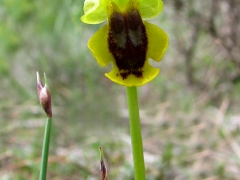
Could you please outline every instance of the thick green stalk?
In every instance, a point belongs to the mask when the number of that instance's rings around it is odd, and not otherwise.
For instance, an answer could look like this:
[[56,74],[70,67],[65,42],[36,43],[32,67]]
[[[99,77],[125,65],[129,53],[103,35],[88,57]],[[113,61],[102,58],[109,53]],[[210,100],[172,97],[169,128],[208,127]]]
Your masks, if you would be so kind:
[[127,87],[127,97],[129,113],[130,133],[131,134],[132,146],[133,158],[134,164],[135,180],[146,180],[145,169],[143,152],[142,137],[141,132],[141,128],[140,121],[138,104],[137,87],[133,86],[134,87]]
[[48,156],[50,140],[51,128],[51,124],[52,118],[50,117],[48,117],[46,123],[44,136],[42,152],[42,156],[40,172],[39,180],[46,180],[47,170],[48,160]]

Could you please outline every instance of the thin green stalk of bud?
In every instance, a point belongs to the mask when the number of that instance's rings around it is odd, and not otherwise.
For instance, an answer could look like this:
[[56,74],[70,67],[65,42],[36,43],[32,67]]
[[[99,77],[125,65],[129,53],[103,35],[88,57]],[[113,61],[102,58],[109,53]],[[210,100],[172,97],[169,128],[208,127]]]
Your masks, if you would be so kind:
[[46,180],[47,174],[48,160],[49,152],[50,140],[51,130],[52,118],[50,117],[48,117],[46,122],[44,135],[43,144],[42,150],[41,163],[40,171],[39,180]]
[[48,89],[47,83],[47,79],[45,73],[44,74],[45,85],[43,87],[38,71],[37,74],[37,88],[39,100],[43,108],[46,113],[47,117],[46,125],[45,126],[45,130],[44,134],[42,151],[41,162],[40,171],[39,180],[46,180],[47,174],[48,159],[49,153],[50,138],[51,132],[52,117],[51,98],[50,93]]

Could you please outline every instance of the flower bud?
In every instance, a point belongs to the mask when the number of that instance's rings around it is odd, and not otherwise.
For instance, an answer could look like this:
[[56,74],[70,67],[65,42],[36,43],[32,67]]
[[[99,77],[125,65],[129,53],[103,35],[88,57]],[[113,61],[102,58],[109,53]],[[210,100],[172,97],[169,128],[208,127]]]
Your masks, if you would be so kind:
[[38,71],[37,74],[37,87],[38,95],[40,103],[42,106],[48,117],[52,117],[52,112],[51,101],[51,97],[47,84],[47,79],[45,73],[44,74],[45,83],[44,87],[43,85],[40,78]]
[[103,154],[102,149],[103,148],[99,147],[100,155],[100,163],[101,177],[102,177],[101,180],[108,180],[107,171],[107,169],[103,159]]

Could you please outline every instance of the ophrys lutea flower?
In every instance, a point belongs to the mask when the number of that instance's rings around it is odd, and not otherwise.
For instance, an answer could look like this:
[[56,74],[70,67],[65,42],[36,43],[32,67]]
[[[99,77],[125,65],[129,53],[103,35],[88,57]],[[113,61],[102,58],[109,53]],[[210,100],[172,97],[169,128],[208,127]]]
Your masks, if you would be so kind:
[[151,66],[148,61],[151,58],[156,61],[160,61],[168,45],[168,36],[163,30],[154,25],[142,20],[152,18],[159,14],[162,10],[163,6],[162,0],[85,0],[84,7],[84,14],[81,19],[84,23],[95,24],[100,23],[108,19],[108,22],[94,34],[88,42],[88,46],[96,60],[101,66],[105,66],[111,62],[112,62],[113,67],[111,71],[105,74],[112,81],[125,86],[140,86],[145,84],[155,78],[159,74],[160,70]]

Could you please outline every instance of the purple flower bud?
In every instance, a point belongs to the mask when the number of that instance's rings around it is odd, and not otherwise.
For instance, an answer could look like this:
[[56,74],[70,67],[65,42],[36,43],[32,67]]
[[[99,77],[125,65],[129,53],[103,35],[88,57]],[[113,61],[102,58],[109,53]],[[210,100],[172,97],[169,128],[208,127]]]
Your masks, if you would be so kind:
[[100,166],[101,174],[102,178],[100,179],[104,180],[108,180],[107,171],[107,169],[103,159],[103,154],[102,149],[103,148],[99,147],[100,155]]
[[38,95],[40,103],[42,106],[48,117],[52,117],[51,99],[51,97],[46,81],[46,76],[44,72],[45,83],[44,87],[43,85],[40,78],[38,71],[37,73],[37,87]]

